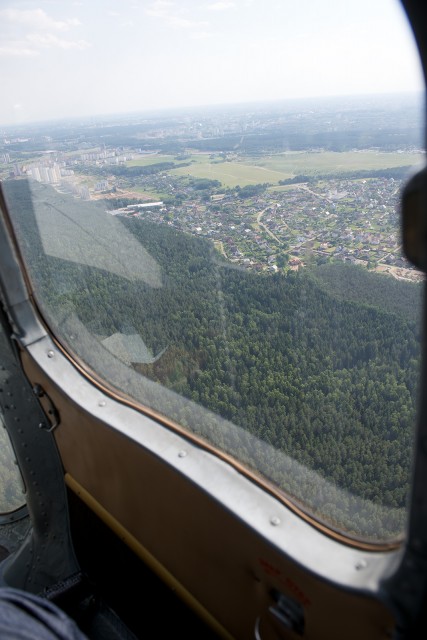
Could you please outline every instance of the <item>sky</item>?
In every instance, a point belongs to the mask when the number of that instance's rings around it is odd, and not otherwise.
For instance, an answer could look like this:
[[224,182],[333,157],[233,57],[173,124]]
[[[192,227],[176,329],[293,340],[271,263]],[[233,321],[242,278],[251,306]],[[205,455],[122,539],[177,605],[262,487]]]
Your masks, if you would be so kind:
[[146,111],[169,108],[279,100],[294,98],[403,92],[416,92],[423,89],[422,74],[411,31],[398,0],[43,0],[36,1],[0,0],[0,124],[4,125],[51,119]]

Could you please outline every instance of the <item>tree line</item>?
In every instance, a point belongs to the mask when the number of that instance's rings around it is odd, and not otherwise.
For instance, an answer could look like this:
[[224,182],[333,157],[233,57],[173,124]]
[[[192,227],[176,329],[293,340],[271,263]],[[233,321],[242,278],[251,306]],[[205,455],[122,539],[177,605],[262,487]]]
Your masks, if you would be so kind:
[[[416,410],[420,339],[416,314],[405,307],[420,308],[420,288],[390,281],[371,273],[368,279],[356,266],[336,264],[295,273],[257,274],[226,263],[208,240],[196,238],[168,226],[126,217],[119,222],[159,264],[163,286],[153,287],[144,282],[125,279],[108,271],[46,255],[37,239],[37,224],[26,206],[20,207],[16,223],[24,237],[33,239],[25,248],[39,302],[60,336],[63,319],[75,315],[99,343],[116,333],[140,336],[152,354],[162,354],[157,360],[145,362],[136,356],[131,368],[140,381],[136,397],[181,423],[251,467],[327,521],[358,535],[384,539],[401,533],[404,523],[411,471],[413,431]],[[147,390],[153,382],[177,395],[164,394],[151,400]],[[319,481],[307,481],[314,473],[328,488],[321,491]],[[354,500],[362,501],[364,509],[354,510]],[[304,483],[294,468],[306,470]],[[114,367],[106,372],[114,384]]]

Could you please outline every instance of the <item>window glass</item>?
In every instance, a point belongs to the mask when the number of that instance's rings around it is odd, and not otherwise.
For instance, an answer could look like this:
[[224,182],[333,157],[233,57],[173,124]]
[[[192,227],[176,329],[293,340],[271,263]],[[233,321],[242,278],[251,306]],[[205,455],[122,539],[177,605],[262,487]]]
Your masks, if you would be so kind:
[[419,318],[423,277],[402,257],[399,224],[399,198],[403,184],[423,160],[421,75],[406,22],[396,2],[312,3],[301,14],[300,3],[205,2],[156,3],[57,4],[49,9],[18,9],[6,2],[0,12],[7,43],[1,54],[8,58],[8,98],[0,113],[4,121],[0,158],[5,196],[39,306],[56,336],[85,366],[120,391],[244,464],[257,478],[319,520],[350,536],[381,542],[398,539],[404,532],[411,465],[419,364]]
[[22,480],[10,442],[8,435],[4,426],[2,417],[0,414],[0,514],[8,513],[22,507],[25,502],[23,498],[23,485]]
[[0,324],[0,515],[8,513],[21,507],[25,504],[24,493],[24,484],[17,463],[15,454],[5,426],[3,411],[7,412],[13,400],[10,384],[11,374],[11,354],[9,346],[6,341],[5,332]]

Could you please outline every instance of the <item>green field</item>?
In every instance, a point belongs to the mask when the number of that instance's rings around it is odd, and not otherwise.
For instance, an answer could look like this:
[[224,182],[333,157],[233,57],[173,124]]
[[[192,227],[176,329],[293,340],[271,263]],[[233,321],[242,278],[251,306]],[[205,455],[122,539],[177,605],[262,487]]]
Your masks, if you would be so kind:
[[171,175],[191,176],[198,178],[206,178],[214,180],[219,180],[224,186],[231,187],[263,183],[276,183],[280,180],[295,175],[290,172],[283,172],[252,165],[242,162],[233,162],[213,163],[209,161],[209,157],[206,155],[206,162],[197,162],[188,167],[184,167],[170,171]]
[[145,187],[140,187],[142,186],[134,185],[136,186],[132,187],[132,191],[140,193],[145,197],[143,198],[149,200],[154,201],[163,200],[167,195],[168,194],[157,192],[151,191],[147,191]]
[[421,164],[423,159],[422,154],[400,153],[380,153],[368,152],[309,152],[280,154],[272,156],[266,156],[258,158],[246,157],[236,160],[219,163],[211,161],[208,154],[199,154],[191,157],[195,161],[191,166],[170,170],[172,175],[190,176],[200,178],[218,179],[226,187],[242,186],[267,182],[278,185],[279,180],[293,177],[299,174],[315,175],[359,170],[378,169],[402,166],[412,166]]
[[254,164],[267,169],[282,172],[295,174],[306,174],[310,175],[360,170],[381,169],[402,166],[409,166],[422,164],[424,155],[415,153],[406,153],[366,151],[357,151],[353,152],[300,152],[271,155],[249,160],[250,164]]
[[126,166],[145,166],[165,162],[173,162],[177,164],[184,162],[191,162],[190,166],[177,168],[170,171],[171,175],[213,179],[220,181],[224,187],[231,187],[265,183],[277,184],[281,180],[294,177],[299,174],[313,175],[312,176],[361,170],[380,169],[402,166],[416,166],[422,164],[424,155],[416,153],[390,153],[370,151],[354,152],[291,152],[257,157],[249,156],[237,157],[230,161],[220,162],[212,159],[212,154],[208,153],[194,154],[184,160],[177,160],[176,156],[153,154],[128,162]]
[[169,162],[179,163],[175,156],[169,155],[165,155],[151,154],[146,156],[133,160],[127,162],[125,166],[146,166],[154,164]]

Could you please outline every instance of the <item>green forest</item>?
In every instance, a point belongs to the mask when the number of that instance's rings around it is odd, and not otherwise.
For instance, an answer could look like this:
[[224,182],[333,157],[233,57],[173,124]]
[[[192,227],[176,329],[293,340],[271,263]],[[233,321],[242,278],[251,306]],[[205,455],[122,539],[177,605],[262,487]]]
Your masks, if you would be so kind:
[[[131,367],[142,391],[125,390],[247,464],[322,519],[341,530],[370,539],[390,539],[402,534],[411,469],[413,430],[416,412],[420,346],[418,319],[421,301],[421,285],[400,282],[347,264],[326,265],[289,273],[259,274],[226,263],[208,240],[192,237],[170,227],[132,218],[115,219],[115,224],[136,240],[161,268],[161,287],[123,277],[107,270],[46,255],[39,237],[47,189],[37,186],[41,193],[36,220],[30,202],[11,210],[36,289],[38,302],[57,333],[68,317],[76,316],[97,343],[117,333],[140,336],[152,354],[162,354],[148,362],[132,362]],[[148,396],[153,383],[158,383],[188,402],[175,403],[173,393]],[[64,341],[84,359],[77,340],[64,333]],[[26,197],[13,184],[11,194],[22,205]],[[62,206],[59,196],[50,195],[58,200],[58,233],[61,233]],[[105,373],[114,384],[115,368],[108,365]],[[73,219],[73,208],[66,210],[67,219]],[[85,215],[90,216],[91,205],[87,202]]]

